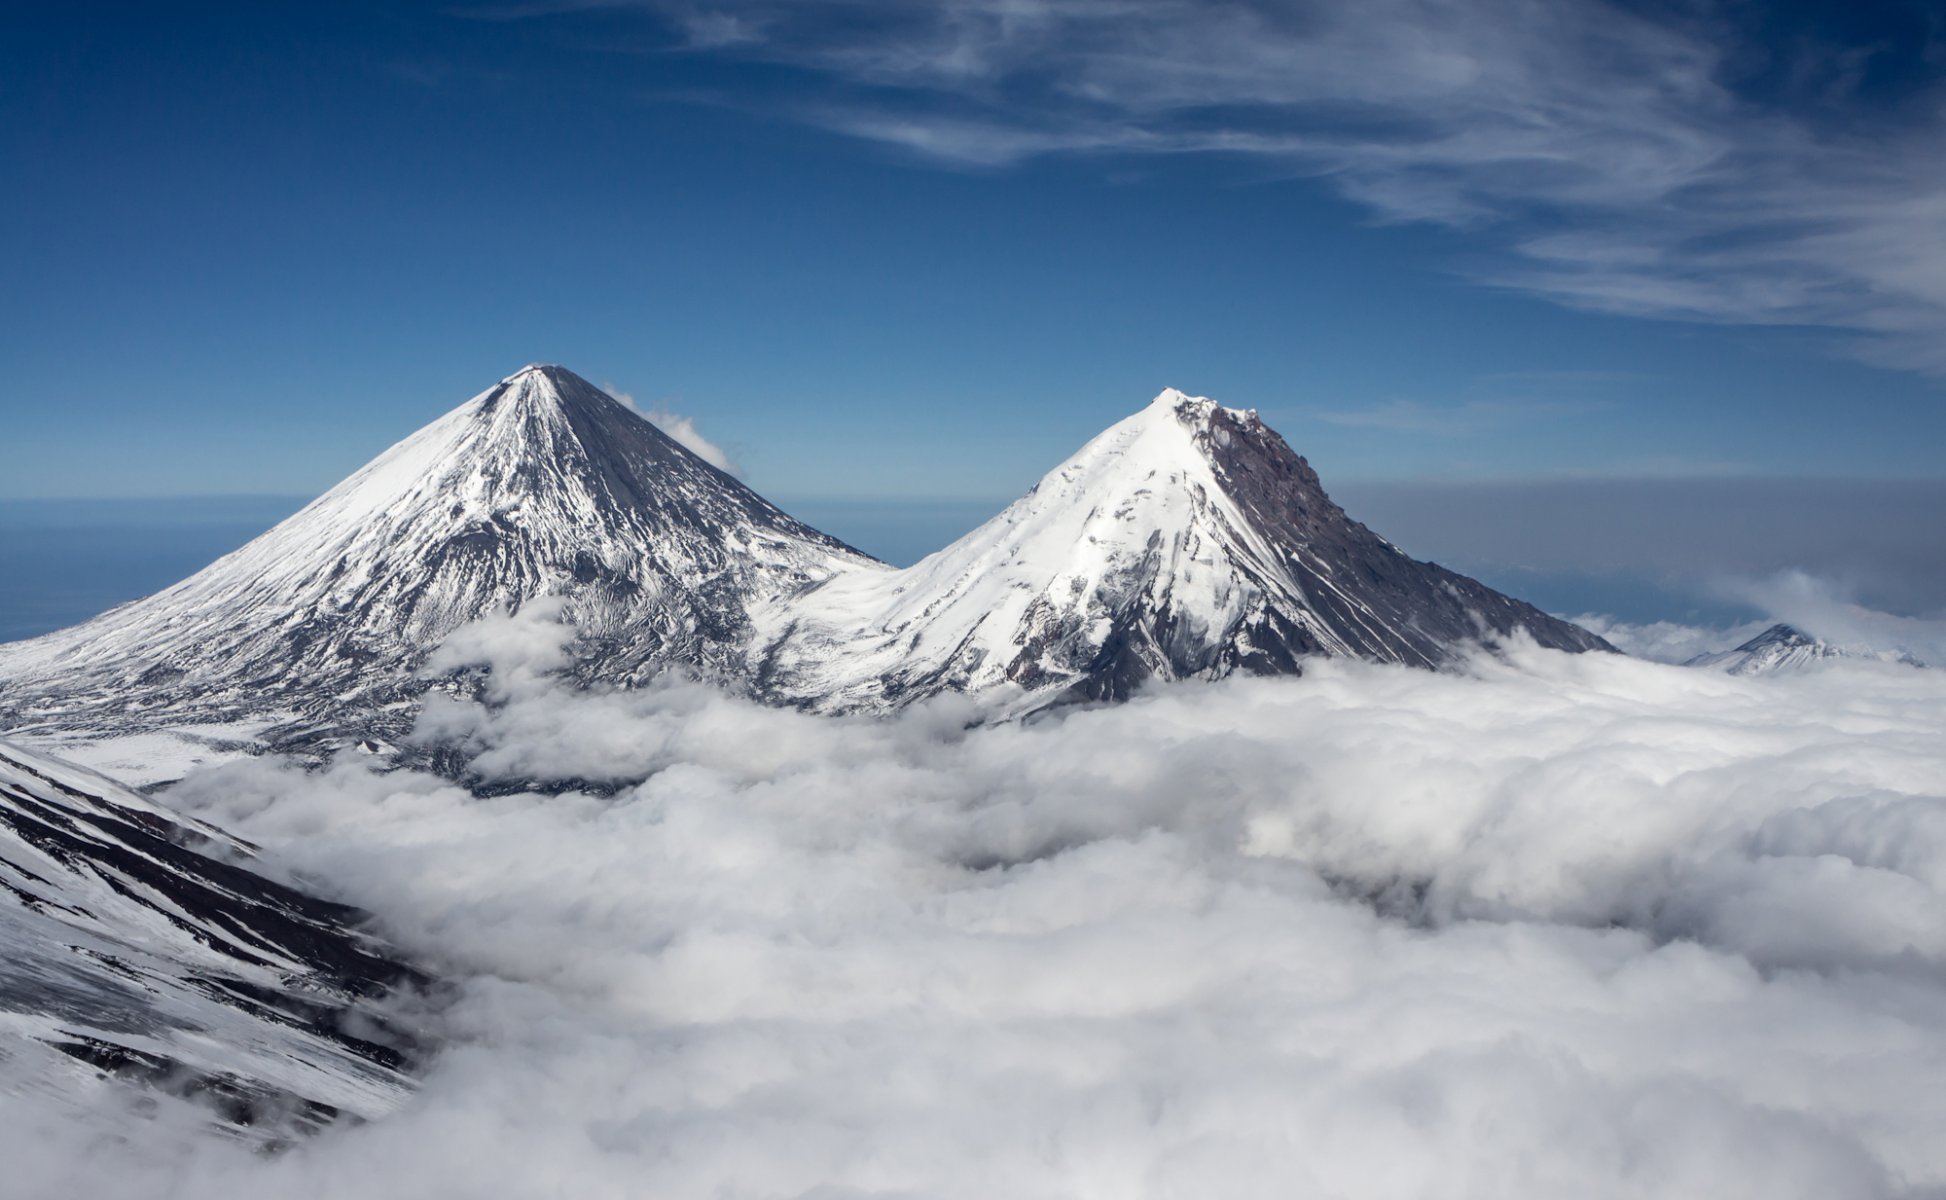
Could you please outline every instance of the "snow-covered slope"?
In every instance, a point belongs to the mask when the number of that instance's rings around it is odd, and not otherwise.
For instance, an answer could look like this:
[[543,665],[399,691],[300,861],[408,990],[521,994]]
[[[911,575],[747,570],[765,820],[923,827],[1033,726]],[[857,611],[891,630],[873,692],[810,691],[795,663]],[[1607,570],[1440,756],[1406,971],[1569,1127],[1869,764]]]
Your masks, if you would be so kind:
[[1731,650],[1697,655],[1683,665],[1720,670],[1733,675],[1746,676],[1801,671],[1829,661],[1845,659],[1896,662],[1912,666],[1924,665],[1908,654],[1837,645],[1814,637],[1788,624],[1778,623]]
[[406,439],[279,526],[182,583],[79,626],[0,649],[0,724],[19,731],[88,729],[124,733],[155,726],[289,721],[271,740],[287,745],[402,729],[421,685],[412,676],[429,651],[459,625],[544,594],[562,594],[584,638],[577,649],[586,672],[623,683],[672,661],[710,674],[740,669],[748,608],[873,561],[792,519],[598,389],[559,366],[527,367]]
[[944,692],[973,692],[996,714],[1076,699],[1121,697],[1145,680],[1293,672],[1306,655],[1344,655],[1427,667],[1446,661],[1460,644],[1525,628],[1540,643],[1574,651],[1605,647],[1598,637],[1442,568],[1410,559],[1332,504],[1311,468],[1254,415],[1171,391],[1098,437],[992,522],[908,570],[896,571],[789,517],[586,382],[558,367],[528,367],[412,436],[275,529],[184,582],[83,625],[0,649],[0,726],[31,737],[85,739],[162,730],[197,743],[180,757],[221,756],[240,744],[318,753],[352,743],[391,743],[407,730],[428,686],[422,668],[445,636],[481,616],[558,594],[575,629],[572,674],[621,687],[673,666],[773,700],[828,711],[880,711]]
[[241,865],[250,849],[209,826],[189,821],[91,772],[0,741],[0,1086],[33,1090],[54,1104],[76,1102],[111,1077],[155,1084],[208,1103],[215,1116],[268,1133],[316,1125],[344,1114],[368,1118],[388,1112],[407,1095],[403,1038],[368,1006],[389,988],[418,978],[355,928],[359,914],[271,881]]
[[1609,648],[1598,637],[1436,565],[1415,561],[1349,517],[1326,496],[1313,470],[1255,415],[1168,389],[1144,409],[1101,434],[997,518],[907,570],[846,572],[762,615],[754,670],[768,694],[820,709],[880,709],[949,690],[987,694],[997,706],[1017,710],[1073,698],[1117,698],[1145,680],[1293,672],[1305,655],[1341,655],[1427,667],[1446,661],[1460,644],[1524,629],[1543,645],[1574,651]]

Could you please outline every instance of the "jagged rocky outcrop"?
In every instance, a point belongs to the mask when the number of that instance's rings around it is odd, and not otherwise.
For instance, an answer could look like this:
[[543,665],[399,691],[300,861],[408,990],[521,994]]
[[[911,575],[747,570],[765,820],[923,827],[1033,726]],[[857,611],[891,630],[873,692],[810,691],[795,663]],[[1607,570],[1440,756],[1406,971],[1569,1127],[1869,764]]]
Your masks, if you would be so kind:
[[1732,675],[1747,676],[1797,672],[1836,660],[1862,660],[1895,662],[1910,666],[1924,666],[1916,657],[1902,652],[1886,652],[1834,644],[1815,637],[1789,624],[1777,623],[1731,650],[1702,654],[1688,660],[1684,665],[1719,670]]
[[671,663],[706,675],[736,676],[749,638],[748,609],[874,561],[797,522],[594,386],[559,366],[524,369],[399,443],[293,517],[182,583],[72,628],[0,649],[0,726],[26,732],[270,723],[265,740],[288,747],[394,740],[410,726],[413,702],[426,686],[417,669],[450,632],[480,617],[558,593],[579,630],[578,670],[625,685]]
[[1437,565],[1414,560],[1343,512],[1324,492],[1317,474],[1256,416],[1168,389],[1144,409],[1101,434],[995,519],[906,571],[843,572],[763,616],[755,670],[771,693],[820,709],[884,708],[947,691],[976,692],[1015,712],[1070,699],[1119,699],[1146,681],[1294,673],[1307,655],[1335,655],[1430,668],[1446,662],[1465,645],[1524,631],[1542,645],[1573,652],[1610,648],[1593,634]]
[[0,741],[0,1086],[31,1090],[58,1104],[112,1079],[151,1085],[204,1104],[214,1120],[274,1138],[346,1117],[368,1119],[392,1111],[410,1092],[409,1064],[423,1046],[375,1006],[396,988],[422,986],[426,980],[361,928],[362,914],[263,877],[249,866],[251,848],[213,827],[186,819],[83,768]]
[[1524,631],[1543,645],[1574,651],[1607,648],[1599,638],[1451,571],[1412,559],[1346,515],[1324,492],[1315,472],[1254,414],[1171,391],[1102,434],[989,524],[909,569],[894,570],[791,518],[584,380],[559,367],[528,367],[413,435],[287,521],[181,584],[70,629],[0,649],[0,726],[33,736],[116,735],[163,728],[207,741],[321,753],[350,744],[394,753],[428,687],[465,688],[463,677],[426,678],[427,658],[451,632],[483,616],[558,595],[577,632],[569,674],[583,681],[626,687],[665,669],[691,671],[765,700],[826,711],[884,711],[944,692],[970,692],[998,716],[1074,700],[1122,698],[1147,681],[1295,672],[1308,655],[1338,655],[1435,667],[1468,643]]

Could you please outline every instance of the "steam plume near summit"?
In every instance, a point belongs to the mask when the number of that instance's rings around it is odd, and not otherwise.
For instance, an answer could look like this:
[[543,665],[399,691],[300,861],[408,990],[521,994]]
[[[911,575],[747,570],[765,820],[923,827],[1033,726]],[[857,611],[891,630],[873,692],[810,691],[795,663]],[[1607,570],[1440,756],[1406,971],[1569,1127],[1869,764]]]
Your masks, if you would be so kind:
[[345,765],[310,776],[261,759],[189,778],[170,800],[231,827],[378,914],[392,938],[461,980],[447,1050],[406,1112],[263,1158],[150,1121],[107,1143],[6,1099],[0,1146],[27,1181],[100,1195],[249,1194],[920,1196],[1550,1195],[1885,1196],[1928,1194],[1945,1184],[1945,1070],[1946,674],[1871,663],[1753,681],[1606,656],[1515,648],[1447,673],[1318,660],[1303,677],[1156,688],[1121,706],[969,731],[950,700],[867,721],[760,708],[690,684],[604,694],[563,691],[534,666],[555,626],[546,612],[476,630],[468,654],[524,662],[491,705],[446,703],[425,718],[445,737],[465,739],[480,775],[641,779],[609,799],[574,793],[477,799],[438,778]]

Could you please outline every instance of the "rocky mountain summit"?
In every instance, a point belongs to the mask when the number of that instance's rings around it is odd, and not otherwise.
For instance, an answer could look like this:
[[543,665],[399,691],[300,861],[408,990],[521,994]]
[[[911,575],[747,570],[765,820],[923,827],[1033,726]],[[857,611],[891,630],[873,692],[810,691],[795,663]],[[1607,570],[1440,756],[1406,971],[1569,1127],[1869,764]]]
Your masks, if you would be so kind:
[[1122,698],[1147,681],[1296,673],[1307,655],[1349,656],[1422,667],[1440,666],[1467,644],[1524,632],[1543,645],[1571,652],[1609,648],[1599,637],[1441,567],[1412,559],[1333,504],[1312,468],[1256,415],[1168,389],[1146,407],[1098,436],[995,519],[905,571],[844,571],[767,613],[756,655],[756,677],[774,693],[818,709],[882,709],[951,690],[991,696],[1013,711],[1065,700]]

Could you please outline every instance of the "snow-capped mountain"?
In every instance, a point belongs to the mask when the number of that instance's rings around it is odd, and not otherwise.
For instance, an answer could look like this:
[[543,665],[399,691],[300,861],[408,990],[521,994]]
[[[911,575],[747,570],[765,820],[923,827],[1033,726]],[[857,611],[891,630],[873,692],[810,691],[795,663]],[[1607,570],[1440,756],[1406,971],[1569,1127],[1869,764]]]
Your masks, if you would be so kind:
[[1306,655],[1347,655],[1423,667],[1445,662],[1461,644],[1523,629],[1541,644],[1573,651],[1608,648],[1598,637],[1442,568],[1413,560],[1333,505],[1312,469],[1254,414],[1171,391],[1099,436],[993,521],[911,568],[896,571],[793,519],[590,384],[560,367],[528,367],[406,439],[289,520],[180,584],[70,629],[0,649],[0,723],[25,736],[117,737],[158,729],[213,745],[324,753],[352,742],[396,750],[429,687],[464,687],[456,676],[429,682],[423,667],[446,636],[481,617],[557,595],[575,632],[571,675],[622,687],[675,667],[769,700],[827,711],[882,711],[945,692],[975,693],[990,714],[1018,713],[1071,700],[1120,698],[1145,681],[1295,672]]
[[251,849],[213,827],[190,821],[94,773],[0,742],[0,1086],[31,1089],[52,1104],[76,1103],[111,1079],[154,1084],[206,1103],[216,1117],[269,1134],[319,1125],[344,1114],[368,1119],[391,1111],[407,1095],[410,1039],[369,1008],[388,989],[422,980],[357,928],[360,914],[264,878],[244,865]]
[[1119,698],[1144,681],[1295,672],[1305,655],[1339,655],[1420,666],[1438,666],[1464,643],[1524,630],[1543,645],[1574,651],[1610,648],[1599,637],[1436,565],[1413,560],[1346,514],[1327,497],[1313,469],[1255,415],[1167,389],[1147,407],[1098,436],[995,519],[907,570],[844,572],[762,615],[754,669],[767,692],[820,709],[880,709],[949,690],[988,694],[1002,707],[1019,710],[1067,699]]
[[286,722],[269,740],[286,745],[399,733],[409,726],[418,665],[451,631],[477,618],[549,594],[561,594],[582,636],[577,650],[585,671],[625,684],[669,662],[711,674],[739,673],[748,636],[747,609],[874,561],[789,517],[583,379],[558,366],[533,366],[520,371],[401,442],[285,522],[182,583],[72,628],[0,649],[0,721],[19,731]]
[[1830,661],[1842,659],[1896,662],[1912,666],[1923,666],[1921,662],[1909,654],[1877,651],[1834,644],[1814,637],[1789,624],[1777,623],[1731,650],[1702,654],[1688,660],[1684,665],[1720,670],[1732,675],[1747,676],[1799,671]]

